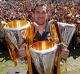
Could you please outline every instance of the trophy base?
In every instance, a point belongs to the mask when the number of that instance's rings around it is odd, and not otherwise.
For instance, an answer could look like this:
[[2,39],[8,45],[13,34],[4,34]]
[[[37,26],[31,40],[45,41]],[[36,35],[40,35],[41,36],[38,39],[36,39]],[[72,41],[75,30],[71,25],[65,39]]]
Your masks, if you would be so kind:
[[17,61],[19,64],[27,64],[27,63],[26,59],[21,60],[21,59],[18,58]]
[[18,70],[12,69],[10,70],[8,70],[7,74],[27,74],[27,70],[21,69],[23,70],[20,70],[16,69]]

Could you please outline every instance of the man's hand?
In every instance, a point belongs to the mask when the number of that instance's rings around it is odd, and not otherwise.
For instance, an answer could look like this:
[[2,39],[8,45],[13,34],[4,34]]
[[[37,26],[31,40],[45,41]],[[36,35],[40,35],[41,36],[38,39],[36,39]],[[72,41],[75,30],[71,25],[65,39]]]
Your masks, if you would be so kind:
[[21,45],[19,51],[18,50],[19,58],[24,58],[26,55],[26,49],[25,51],[26,44],[25,43]]
[[61,58],[62,58],[66,60],[68,58],[69,54],[69,50],[67,48],[63,48],[61,52],[61,56],[60,54]]

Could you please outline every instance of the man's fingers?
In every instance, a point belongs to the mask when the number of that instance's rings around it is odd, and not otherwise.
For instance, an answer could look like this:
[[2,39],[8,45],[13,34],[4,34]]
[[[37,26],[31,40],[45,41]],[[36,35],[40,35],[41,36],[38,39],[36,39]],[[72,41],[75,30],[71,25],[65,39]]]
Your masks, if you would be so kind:
[[61,54],[61,58],[62,58],[66,59],[69,55],[69,50],[66,50],[66,49],[62,51]]

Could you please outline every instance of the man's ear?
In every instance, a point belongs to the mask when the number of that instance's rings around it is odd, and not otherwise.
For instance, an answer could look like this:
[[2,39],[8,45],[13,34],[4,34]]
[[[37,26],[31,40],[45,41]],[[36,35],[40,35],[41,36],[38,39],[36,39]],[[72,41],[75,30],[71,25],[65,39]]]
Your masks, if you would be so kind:
[[48,14],[46,14],[46,17],[48,21]]
[[34,19],[34,13],[32,11],[32,16]]

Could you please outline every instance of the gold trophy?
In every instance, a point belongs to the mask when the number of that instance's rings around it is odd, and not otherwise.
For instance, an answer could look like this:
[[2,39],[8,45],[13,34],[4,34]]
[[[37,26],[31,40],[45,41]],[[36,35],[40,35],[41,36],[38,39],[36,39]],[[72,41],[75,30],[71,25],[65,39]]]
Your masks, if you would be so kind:
[[30,49],[31,55],[33,60],[32,60],[35,66],[35,67],[37,70],[39,74],[53,74],[54,63],[56,54],[58,47],[58,45],[57,44],[53,45],[54,44],[50,41],[39,41],[37,42],[36,42],[31,45],[30,44]]
[[58,22],[60,33],[61,41],[64,45],[65,44],[66,47],[68,47],[73,36],[73,34],[74,34],[76,29],[76,25],[74,24],[70,24],[66,23]]
[[[58,22],[59,30],[60,34],[61,44],[65,45],[63,46],[67,48],[68,48],[69,45],[74,33],[75,33],[76,27],[76,25],[74,24],[65,23],[61,22]],[[66,74],[67,74],[67,59],[64,59],[65,62],[64,62]]]
[[29,22],[25,20],[17,20],[9,22],[4,26],[4,28],[6,36],[5,37],[9,51],[11,58],[14,63],[14,66],[17,66],[18,63],[24,63],[24,59],[26,63],[26,58],[28,63],[29,69],[29,74],[32,74],[31,60],[29,51],[28,42],[28,37],[27,39],[28,34],[28,30],[30,27],[30,22]]

